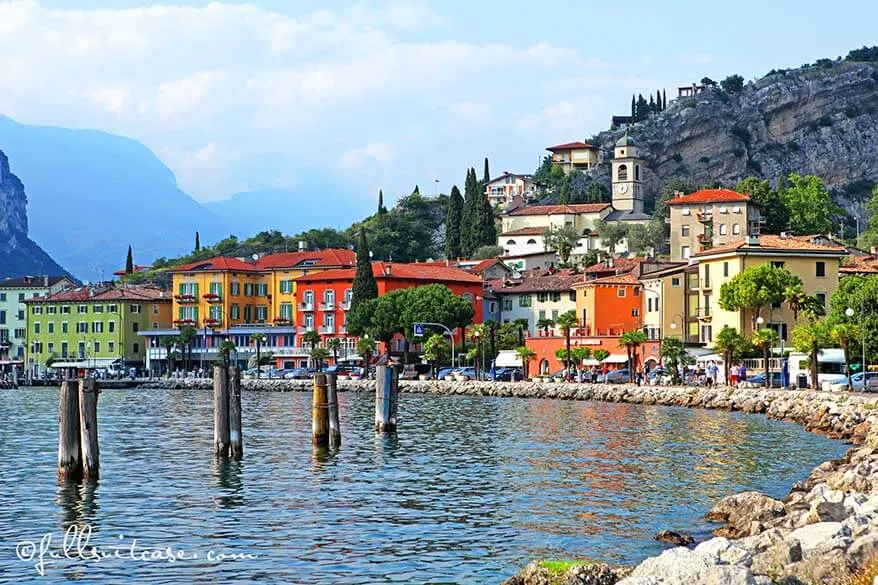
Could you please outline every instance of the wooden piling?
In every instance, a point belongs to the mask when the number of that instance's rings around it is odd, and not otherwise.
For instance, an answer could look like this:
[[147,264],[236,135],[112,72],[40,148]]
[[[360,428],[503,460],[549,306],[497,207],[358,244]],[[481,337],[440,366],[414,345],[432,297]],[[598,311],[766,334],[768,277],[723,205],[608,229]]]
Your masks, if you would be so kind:
[[314,376],[313,387],[312,412],[312,444],[315,446],[328,446],[329,442],[329,415],[327,395],[328,394],[326,374],[319,373]]
[[79,381],[79,398],[80,422],[83,475],[84,480],[97,480],[99,476],[99,449],[97,413],[98,399],[100,391],[99,386],[94,378],[87,378]]
[[228,379],[229,388],[228,392],[229,398],[229,426],[230,454],[233,459],[238,460],[242,459],[243,453],[242,418],[241,399],[241,382],[240,369],[236,367],[230,368]]
[[214,409],[214,434],[215,456],[220,457],[227,456],[229,451],[230,437],[229,412],[229,386],[228,382],[229,372],[225,367],[214,367],[213,389],[214,393],[213,401]]
[[392,432],[396,430],[397,405],[398,377],[396,368],[392,366],[376,366],[376,393],[375,426],[376,432]]
[[58,477],[60,481],[79,481],[82,476],[81,441],[79,402],[79,391],[75,381],[63,380],[61,384],[59,398],[59,436],[58,459]]
[[327,399],[328,405],[329,428],[330,440],[330,446],[335,447],[339,447],[341,443],[341,435],[339,419],[339,409],[337,389],[337,378],[336,374],[332,373],[327,375],[328,379]]

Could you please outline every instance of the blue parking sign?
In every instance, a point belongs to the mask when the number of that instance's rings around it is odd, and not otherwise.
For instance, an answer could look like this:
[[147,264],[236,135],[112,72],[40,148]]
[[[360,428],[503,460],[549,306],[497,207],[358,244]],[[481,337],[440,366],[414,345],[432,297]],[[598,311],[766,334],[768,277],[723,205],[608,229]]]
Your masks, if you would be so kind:
[[416,323],[415,325],[414,323],[414,336],[418,337],[419,336],[423,336],[424,334],[424,325],[420,323]]

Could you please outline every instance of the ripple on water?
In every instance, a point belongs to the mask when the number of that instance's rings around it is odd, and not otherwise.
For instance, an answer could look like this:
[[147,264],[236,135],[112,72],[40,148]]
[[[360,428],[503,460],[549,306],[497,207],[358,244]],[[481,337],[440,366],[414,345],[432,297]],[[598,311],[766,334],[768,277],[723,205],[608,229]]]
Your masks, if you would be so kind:
[[[180,583],[208,575],[217,580],[359,584],[370,583],[497,583],[533,557],[575,556],[631,563],[662,550],[651,538],[661,528],[705,535],[711,527],[700,518],[717,498],[751,488],[779,497],[817,463],[840,455],[845,447],[789,424],[737,413],[603,403],[405,394],[400,397],[400,433],[394,437],[373,434],[374,403],[371,395],[340,394],[343,445],[337,452],[314,450],[310,444],[310,395],[258,393],[244,395],[245,458],[242,462],[216,461],[212,455],[212,412],[210,391],[103,391],[100,404],[101,480],[97,486],[57,486],[57,389],[0,390],[0,466],[4,495],[0,516],[0,582],[19,582],[36,576],[31,566],[15,558],[15,543],[52,532],[57,540],[71,523],[92,525],[92,543],[104,547],[137,539],[137,547],[181,549],[201,556],[196,560],[145,563],[108,560],[95,565],[64,560],[47,567],[48,581],[74,579],[96,584],[121,582]],[[209,551],[255,554],[256,559],[210,562],[202,557]]]

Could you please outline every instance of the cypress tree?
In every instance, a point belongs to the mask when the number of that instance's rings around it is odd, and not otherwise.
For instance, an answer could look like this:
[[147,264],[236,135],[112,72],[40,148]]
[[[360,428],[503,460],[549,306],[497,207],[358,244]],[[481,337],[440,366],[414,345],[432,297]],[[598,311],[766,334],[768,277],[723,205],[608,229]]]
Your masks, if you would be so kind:
[[414,189],[412,193],[412,195],[420,195],[419,188],[420,187],[416,184]]
[[[496,227],[494,219],[494,211],[489,199],[484,193],[479,183],[476,183],[477,193],[477,231],[475,235],[476,244],[470,255],[479,247],[488,245],[492,246],[496,245],[497,241]],[[472,176],[475,178],[475,171]]]
[[631,117],[633,121],[636,117],[636,102],[634,94],[632,94],[631,107]]
[[657,111],[656,109],[656,105],[654,97],[650,94],[648,109],[649,112],[652,113]]
[[445,258],[450,259],[461,257],[461,225],[464,200],[457,186],[455,184],[451,190],[450,197],[447,206],[445,241]]
[[196,231],[195,238],[195,249],[194,247],[195,252],[199,252],[201,248],[200,243],[200,236],[198,231]]
[[132,274],[134,271],[133,255],[132,248],[129,244],[128,248],[126,261],[125,268],[125,274],[128,275]]
[[379,214],[383,214],[387,213],[387,209],[384,205],[383,198],[383,190],[379,190],[378,207],[377,213]]
[[487,157],[485,157],[484,162],[484,166],[483,177],[482,182],[483,186],[490,182],[489,161]]
[[478,183],[474,169],[470,168],[467,172],[465,185],[463,209],[461,218],[460,239],[461,255],[469,257],[478,246],[479,237],[478,233],[479,227],[479,203],[478,199],[479,195]]
[[656,111],[658,112],[662,111],[662,101],[661,94],[659,90],[657,90],[656,93],[656,104],[657,106]]
[[666,91],[664,90],[662,90],[662,110],[664,110],[667,108]]
[[352,293],[349,312],[352,313],[356,306],[361,302],[379,297],[377,285],[372,269],[370,255],[364,226],[360,226],[359,238],[356,250],[356,268],[355,275],[352,287]]

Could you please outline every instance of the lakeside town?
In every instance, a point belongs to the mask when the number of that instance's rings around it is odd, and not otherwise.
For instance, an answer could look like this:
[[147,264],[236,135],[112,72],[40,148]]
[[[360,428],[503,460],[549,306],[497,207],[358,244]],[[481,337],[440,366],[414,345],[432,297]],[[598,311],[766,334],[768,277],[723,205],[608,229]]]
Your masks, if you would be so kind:
[[[610,203],[533,204],[538,185],[533,176],[505,172],[481,185],[486,203],[495,211],[497,256],[481,259],[456,258],[410,263],[372,261],[365,232],[356,248],[312,250],[302,241],[298,251],[243,258],[216,257],[170,267],[170,288],[126,282],[128,276],[146,268],[131,261],[114,282],[79,286],[69,278],[47,275],[0,281],[0,318],[3,322],[3,369],[15,381],[56,379],[63,374],[146,377],[207,375],[225,340],[234,343],[234,363],[269,377],[305,377],[325,366],[356,377],[383,355],[406,365],[413,377],[438,376],[459,379],[531,378],[669,383],[692,379],[704,383],[744,382],[774,386],[823,387],[832,383],[862,390],[870,361],[862,321],[866,304],[856,298],[856,279],[878,278],[878,257],[827,234],[765,233],[762,209],[748,193],[709,187],[687,194],[678,192],[666,202],[664,219],[669,255],[630,252],[625,236],[595,226],[647,224],[652,218],[644,212],[645,154],[627,129],[613,147]],[[377,324],[370,314],[351,321],[356,303],[406,290],[423,291],[434,284],[470,305],[471,312],[452,316],[442,295],[419,313],[399,309],[396,320]],[[552,166],[567,174],[594,170],[604,155],[597,147],[580,141],[549,147]],[[357,299],[357,281],[369,281],[372,291]],[[426,305],[413,296],[409,305]]]

